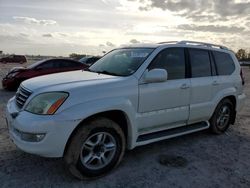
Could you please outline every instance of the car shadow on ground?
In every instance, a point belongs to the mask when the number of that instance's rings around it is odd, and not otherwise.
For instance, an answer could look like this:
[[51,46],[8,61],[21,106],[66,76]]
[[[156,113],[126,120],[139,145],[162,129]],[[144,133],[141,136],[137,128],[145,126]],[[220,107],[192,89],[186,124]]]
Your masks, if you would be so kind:
[[[200,171],[199,167],[201,161],[212,159],[217,163],[221,160],[223,164],[223,157],[228,156],[227,152],[231,153],[232,151],[221,147],[226,143],[230,145],[234,143],[234,138],[238,133],[233,129],[229,129],[227,134],[218,136],[210,134],[208,130],[202,131],[179,137],[166,140],[143,146],[138,147],[133,150],[126,152],[123,160],[119,167],[103,178],[93,181],[79,181],[73,177],[65,170],[62,159],[57,159],[45,158],[25,153],[17,149],[12,143],[10,148],[1,149],[0,158],[0,180],[6,178],[12,180],[5,185],[9,187],[17,185],[29,185],[29,186],[42,184],[45,185],[53,184],[53,186],[68,185],[76,184],[87,185],[95,184],[96,185],[107,185],[123,187],[130,185],[136,186],[145,182],[149,185],[153,183],[146,178],[150,178],[150,173],[157,174],[156,182],[168,178],[168,174],[170,179],[175,173],[180,173],[180,171],[199,171],[193,174],[194,175],[199,175]],[[175,185],[174,180],[191,176],[192,178],[192,174],[185,173],[173,179],[172,185]],[[165,156],[165,160],[163,165],[160,158]],[[232,170],[228,169],[226,162],[224,169],[231,172]],[[6,130],[0,134],[4,134],[7,138],[7,132]],[[183,165],[178,165],[183,159],[185,164]],[[241,135],[241,139],[249,139]],[[249,181],[244,179],[244,181],[250,185]],[[51,182],[57,181],[56,185]],[[214,155],[210,153],[214,151]],[[207,168],[206,166],[200,168]]]

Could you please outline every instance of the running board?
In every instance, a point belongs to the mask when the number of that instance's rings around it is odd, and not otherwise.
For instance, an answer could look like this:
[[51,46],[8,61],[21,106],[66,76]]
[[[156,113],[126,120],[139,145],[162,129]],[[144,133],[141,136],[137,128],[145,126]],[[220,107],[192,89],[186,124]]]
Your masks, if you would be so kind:
[[169,129],[151,133],[149,133],[141,135],[137,138],[137,142],[148,142],[149,140],[149,143],[152,142],[165,139],[171,138],[187,134],[195,132],[209,128],[209,122],[199,122],[201,123],[197,123],[184,126],[176,128]]

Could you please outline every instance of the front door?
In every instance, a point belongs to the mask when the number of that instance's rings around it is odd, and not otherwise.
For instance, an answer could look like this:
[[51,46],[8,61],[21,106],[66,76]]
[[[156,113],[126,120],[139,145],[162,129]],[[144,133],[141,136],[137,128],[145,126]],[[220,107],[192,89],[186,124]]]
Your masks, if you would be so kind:
[[166,48],[160,52],[149,66],[147,70],[151,70],[156,68],[163,69],[167,70],[168,74],[168,80],[164,82],[154,83],[145,83],[139,84],[139,110],[138,125],[139,131],[141,130],[158,128],[168,128],[173,127],[179,125],[185,125],[188,119],[189,115],[190,86],[190,79],[186,79],[186,72],[185,66],[186,66],[184,48]]

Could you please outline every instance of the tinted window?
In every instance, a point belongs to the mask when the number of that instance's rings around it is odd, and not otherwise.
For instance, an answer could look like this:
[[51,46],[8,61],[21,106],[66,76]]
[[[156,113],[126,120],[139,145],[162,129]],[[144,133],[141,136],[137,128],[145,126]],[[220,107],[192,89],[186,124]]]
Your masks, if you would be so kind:
[[71,68],[75,67],[80,66],[80,62],[79,64],[76,62],[68,60],[57,60],[55,63],[55,67],[58,68]]
[[233,72],[235,68],[234,63],[230,55],[226,53],[214,51],[213,53],[215,58],[216,65],[218,74],[221,75],[229,75]]
[[54,68],[54,64],[52,60],[48,61],[47,61],[37,66],[36,68],[41,69],[47,69]]
[[149,68],[150,70],[153,69],[158,68],[167,70],[168,74],[168,80],[178,79],[182,79],[185,78],[185,58],[184,49],[180,48],[169,48],[160,52],[155,59],[154,59]]
[[189,49],[190,60],[191,68],[192,77],[194,78],[197,77],[204,77],[211,76],[211,68],[210,63],[209,52],[205,50],[193,49]]

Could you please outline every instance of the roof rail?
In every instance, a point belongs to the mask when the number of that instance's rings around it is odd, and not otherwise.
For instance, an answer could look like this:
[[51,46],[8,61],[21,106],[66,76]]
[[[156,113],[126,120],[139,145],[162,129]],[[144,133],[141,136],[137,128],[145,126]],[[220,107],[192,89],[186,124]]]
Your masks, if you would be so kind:
[[196,41],[180,41],[176,43],[181,44],[187,44],[196,45],[205,46],[211,48],[215,48],[213,47],[218,48],[226,50],[229,50],[227,47],[220,45],[209,43],[200,42]]
[[156,43],[159,44],[163,44],[174,43],[178,43],[178,41],[167,41],[163,42]]

